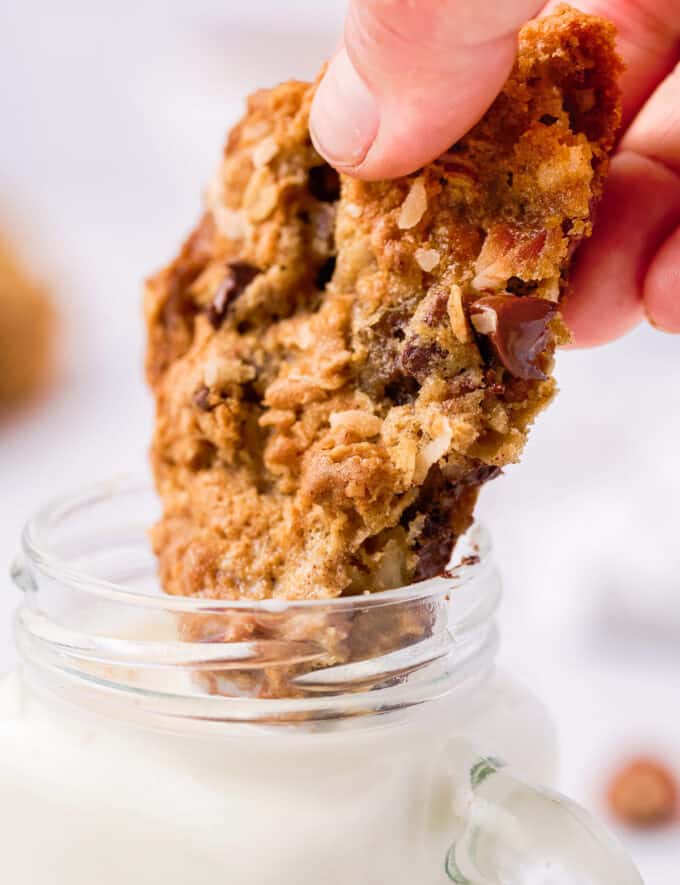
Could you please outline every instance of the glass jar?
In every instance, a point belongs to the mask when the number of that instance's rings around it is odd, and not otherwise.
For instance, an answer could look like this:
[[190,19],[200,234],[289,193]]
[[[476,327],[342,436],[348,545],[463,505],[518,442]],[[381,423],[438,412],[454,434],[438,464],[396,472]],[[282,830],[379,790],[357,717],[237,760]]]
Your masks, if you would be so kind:
[[0,682],[0,856],[5,880],[15,885],[187,885],[343,885],[463,883],[625,885],[642,882],[623,852],[579,807],[547,789],[556,769],[554,732],[540,703],[494,664],[499,579],[484,530],[475,526],[460,543],[450,575],[389,592],[324,601],[227,601],[162,595],[145,532],[158,513],[152,490],[127,482],[113,482],[52,504],[28,523],[12,576],[24,594],[15,622],[21,667]]

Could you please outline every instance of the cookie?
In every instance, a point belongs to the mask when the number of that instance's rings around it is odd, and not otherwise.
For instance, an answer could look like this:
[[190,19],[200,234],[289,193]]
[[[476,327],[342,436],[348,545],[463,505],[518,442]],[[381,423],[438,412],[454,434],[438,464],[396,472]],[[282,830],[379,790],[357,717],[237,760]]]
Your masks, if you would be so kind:
[[366,183],[339,175],[314,151],[307,127],[314,86],[294,81],[251,96],[246,115],[231,133],[217,175],[207,190],[204,215],[174,261],[146,284],[145,309],[149,333],[147,371],[157,408],[151,460],[164,514],[151,533],[164,588],[169,593],[231,599],[314,599],[377,591],[432,577],[445,571],[457,538],[469,527],[479,488],[520,456],[532,421],[554,396],[553,352],[570,337],[558,313],[575,247],[590,233],[620,118],[618,79],[621,69],[610,24],[562,6],[557,13],[528,23],[520,34],[518,60],[501,94],[474,129],[431,164],[399,180]]
[[10,246],[0,239],[0,414],[30,396],[45,381],[48,374],[50,361],[50,343],[53,326],[53,312],[44,289],[30,277],[26,269],[22,267]]

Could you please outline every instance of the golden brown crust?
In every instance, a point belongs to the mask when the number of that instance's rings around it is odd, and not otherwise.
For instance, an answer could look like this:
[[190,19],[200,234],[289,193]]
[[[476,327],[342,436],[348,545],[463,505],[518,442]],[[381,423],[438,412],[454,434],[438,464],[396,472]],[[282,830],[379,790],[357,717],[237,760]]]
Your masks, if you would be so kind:
[[30,278],[26,268],[22,267],[11,247],[6,242],[0,241],[0,415],[9,407],[31,395],[46,379],[50,363],[50,344],[53,328],[53,312],[44,288]]
[[218,175],[207,191],[205,216],[172,265],[148,282],[145,305],[149,331],[148,376],[156,397],[158,415],[151,458],[165,513],[152,535],[167,592],[234,598],[312,598],[382,589],[438,573],[445,566],[456,538],[469,524],[479,486],[520,455],[531,420],[553,395],[552,351],[567,335],[556,310],[574,247],[591,232],[592,209],[599,197],[620,116],[613,28],[602,21],[563,7],[554,15],[528,24],[521,33],[518,62],[501,95],[477,126],[439,159],[407,178],[371,184],[337,176],[313,150],[306,125],[313,86],[292,82],[252,96],[245,118],[232,130]]

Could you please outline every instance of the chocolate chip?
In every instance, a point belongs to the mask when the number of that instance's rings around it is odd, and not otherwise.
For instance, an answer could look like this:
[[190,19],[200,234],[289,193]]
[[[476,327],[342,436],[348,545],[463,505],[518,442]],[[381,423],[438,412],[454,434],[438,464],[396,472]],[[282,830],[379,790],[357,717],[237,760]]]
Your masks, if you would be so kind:
[[478,466],[467,472],[457,483],[457,487],[468,487],[481,485],[496,478],[503,473],[501,468],[495,465],[479,463]]
[[211,406],[209,402],[209,398],[210,392],[208,386],[201,386],[193,393],[192,400],[197,407],[203,411],[211,411]]
[[225,316],[229,304],[242,293],[254,278],[260,273],[259,269],[245,262],[235,261],[229,263],[226,273],[215,294],[211,303],[205,311],[212,326],[216,329],[220,328]]
[[456,540],[456,536],[448,525],[443,524],[428,516],[425,521],[421,537],[421,543],[418,553],[418,560],[414,574],[415,582],[441,575],[448,564]]
[[340,180],[338,172],[326,163],[320,166],[312,167],[309,171],[309,189],[313,197],[322,202],[334,202],[338,200],[340,196]]
[[316,289],[324,289],[333,276],[336,264],[336,258],[332,255],[323,263],[317,272],[315,280]]
[[558,118],[550,114],[546,113],[539,118],[539,122],[546,126],[551,126],[557,122]]
[[495,356],[502,365],[515,377],[527,380],[545,380],[546,376],[539,366],[539,359],[548,346],[550,339],[550,322],[557,310],[556,304],[533,296],[494,295],[482,297],[471,305],[471,316],[487,313],[495,314],[494,327],[487,334]]
[[416,380],[409,376],[404,376],[397,380],[393,380],[387,383],[384,388],[384,396],[397,406],[405,405],[411,403],[416,399],[419,390],[419,386]]
[[412,339],[406,342],[401,357],[401,364],[405,372],[410,375],[419,380],[423,380],[434,363],[444,357],[444,354],[440,347],[434,342],[426,343],[421,343],[416,339]]
[[508,279],[505,289],[509,292],[515,295],[522,296],[528,295],[536,289],[539,284],[535,281],[525,281],[516,276],[513,276]]
[[472,494],[474,489],[498,475],[501,471],[496,466],[479,463],[456,481],[446,477],[439,466],[435,464],[430,469],[416,501],[402,516],[401,523],[405,528],[420,513],[424,513],[426,518],[417,545],[418,562],[414,574],[414,580],[418,581],[428,579],[444,573],[457,538],[454,528],[460,507],[461,497]]

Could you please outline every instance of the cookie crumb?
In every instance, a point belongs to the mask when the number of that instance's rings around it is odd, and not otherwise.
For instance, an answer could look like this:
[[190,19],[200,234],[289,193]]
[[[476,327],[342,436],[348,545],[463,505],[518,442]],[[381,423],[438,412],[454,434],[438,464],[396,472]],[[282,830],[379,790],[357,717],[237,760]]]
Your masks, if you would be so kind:
[[652,758],[641,757],[628,762],[614,775],[607,792],[608,805],[612,813],[622,822],[630,826],[641,828],[660,826],[672,820],[676,813],[678,788],[675,778],[666,765]]

